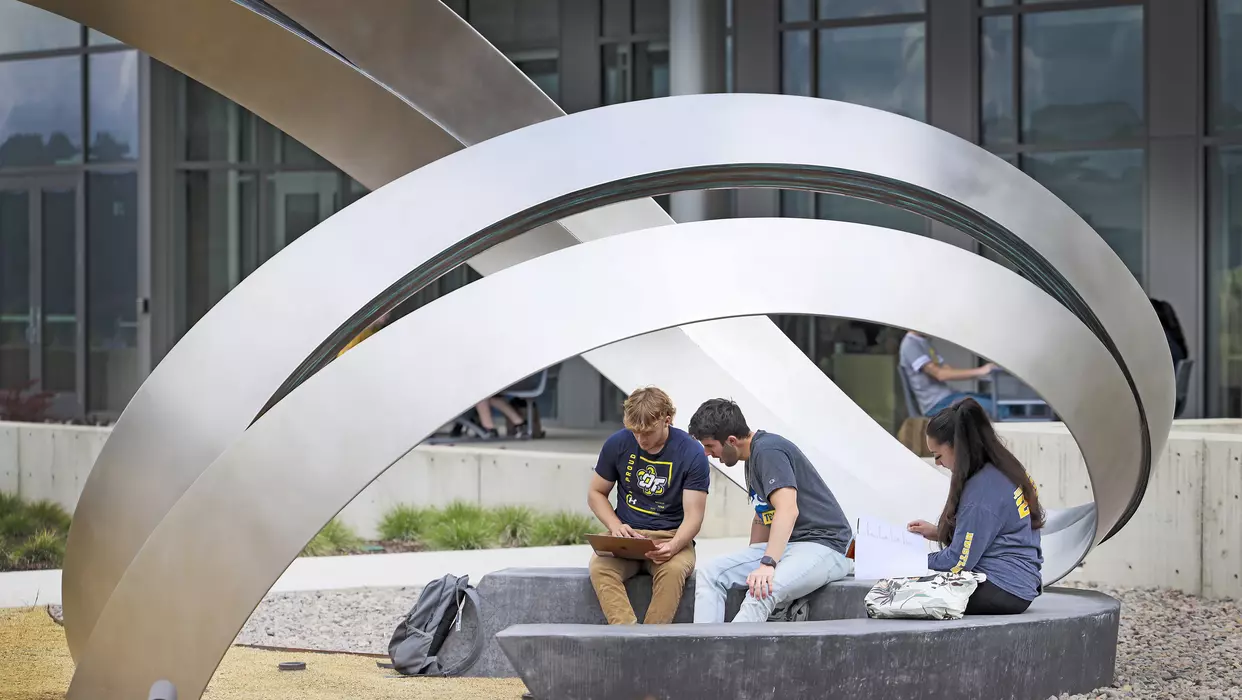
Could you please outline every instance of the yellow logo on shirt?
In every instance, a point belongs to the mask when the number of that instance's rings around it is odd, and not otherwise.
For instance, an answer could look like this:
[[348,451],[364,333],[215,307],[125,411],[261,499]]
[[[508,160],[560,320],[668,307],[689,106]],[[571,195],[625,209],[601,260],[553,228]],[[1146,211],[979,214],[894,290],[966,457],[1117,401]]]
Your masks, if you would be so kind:
[[970,550],[973,539],[973,532],[968,532],[965,537],[962,551],[958,563],[951,569],[951,573],[959,573],[963,569],[969,558]]
[[1027,518],[1030,514],[1030,508],[1020,487],[1014,491],[1014,497],[1020,518]]

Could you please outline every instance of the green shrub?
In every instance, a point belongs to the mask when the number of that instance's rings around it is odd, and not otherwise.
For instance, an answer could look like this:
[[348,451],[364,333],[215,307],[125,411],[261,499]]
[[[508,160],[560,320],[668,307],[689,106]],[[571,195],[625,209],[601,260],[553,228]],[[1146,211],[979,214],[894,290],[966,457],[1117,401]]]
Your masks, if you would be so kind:
[[64,557],[65,545],[64,535],[50,530],[41,530],[15,545],[8,554],[9,565],[14,568],[21,569],[48,569],[60,567]]
[[354,531],[342,522],[334,518],[307,544],[302,553],[303,556],[328,556],[355,553],[361,548],[362,541]]
[[565,512],[560,512],[539,518],[533,529],[531,539],[531,546],[577,545],[585,543],[587,534],[599,532],[601,528],[593,518],[581,514]]
[[497,536],[501,545],[507,547],[519,547],[528,546],[538,517],[531,508],[524,506],[510,506],[497,507],[493,512],[493,517],[497,530]]
[[438,518],[438,512],[432,508],[422,508],[401,504],[388,511],[381,520],[378,529],[381,539],[387,541],[403,541],[410,542],[424,540],[428,529]]
[[15,542],[34,535],[39,530],[34,519],[23,509],[12,512],[0,517],[0,540],[7,540],[11,542]]
[[33,503],[25,503],[15,494],[0,493],[0,570],[15,569],[19,570],[59,568],[63,562],[64,548],[71,520],[63,508],[53,502],[45,500]]
[[486,549],[496,545],[498,538],[497,525],[491,514],[478,505],[459,501],[455,501],[444,508],[437,521],[427,532],[427,542],[432,549],[451,550]]
[[0,491],[0,518],[4,518],[10,514],[23,510],[23,504],[19,496],[15,494],[11,494]]
[[35,524],[37,529],[63,533],[67,533],[71,523],[71,518],[60,505],[48,500],[44,500],[26,505],[25,510],[26,514]]
[[487,521],[491,520],[491,514],[481,506],[476,504],[458,500],[452,502],[445,507],[439,515],[439,519],[443,521]]
[[496,544],[496,534],[494,524],[486,519],[482,520],[445,520],[438,523],[429,530],[427,542],[432,549],[449,550],[469,550],[493,548]]

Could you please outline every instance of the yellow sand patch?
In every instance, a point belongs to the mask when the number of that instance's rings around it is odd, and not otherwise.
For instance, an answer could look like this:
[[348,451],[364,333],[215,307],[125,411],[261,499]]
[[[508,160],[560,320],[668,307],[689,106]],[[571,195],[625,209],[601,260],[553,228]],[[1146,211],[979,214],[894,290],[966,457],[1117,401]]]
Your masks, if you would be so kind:
[[[492,699],[517,700],[526,689],[519,679],[472,679],[408,678],[377,667],[375,658],[338,654],[285,653],[234,647],[226,655],[203,698],[214,700],[321,700],[349,698],[417,700],[421,698],[440,700]],[[62,700],[74,671],[62,628],[53,622],[43,607],[20,609],[0,609],[0,700]],[[303,671],[281,672],[276,667],[282,661],[304,661],[308,667]]]

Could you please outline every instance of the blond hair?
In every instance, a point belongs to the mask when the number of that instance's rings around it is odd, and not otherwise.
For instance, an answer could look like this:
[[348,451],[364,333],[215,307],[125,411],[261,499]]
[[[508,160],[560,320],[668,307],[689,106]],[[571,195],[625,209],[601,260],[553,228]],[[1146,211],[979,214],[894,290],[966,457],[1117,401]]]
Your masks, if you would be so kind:
[[655,428],[666,419],[671,420],[675,416],[676,410],[668,394],[657,387],[650,386],[637,389],[628,396],[623,405],[623,422],[626,429],[642,432]]

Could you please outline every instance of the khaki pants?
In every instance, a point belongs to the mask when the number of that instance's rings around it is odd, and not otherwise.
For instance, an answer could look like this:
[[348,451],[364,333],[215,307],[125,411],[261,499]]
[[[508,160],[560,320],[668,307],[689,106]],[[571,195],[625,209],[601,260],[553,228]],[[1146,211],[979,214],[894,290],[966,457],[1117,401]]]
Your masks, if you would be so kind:
[[[666,624],[672,622],[684,591],[685,582],[695,566],[695,547],[691,543],[662,565],[649,560],[641,561],[593,555],[589,567],[591,580],[601,606],[609,624],[637,624],[637,619],[626,591],[625,582],[643,570],[652,576],[652,599],[644,620],[645,624]],[[635,530],[640,534],[657,541],[669,539],[675,535],[674,531]]]

